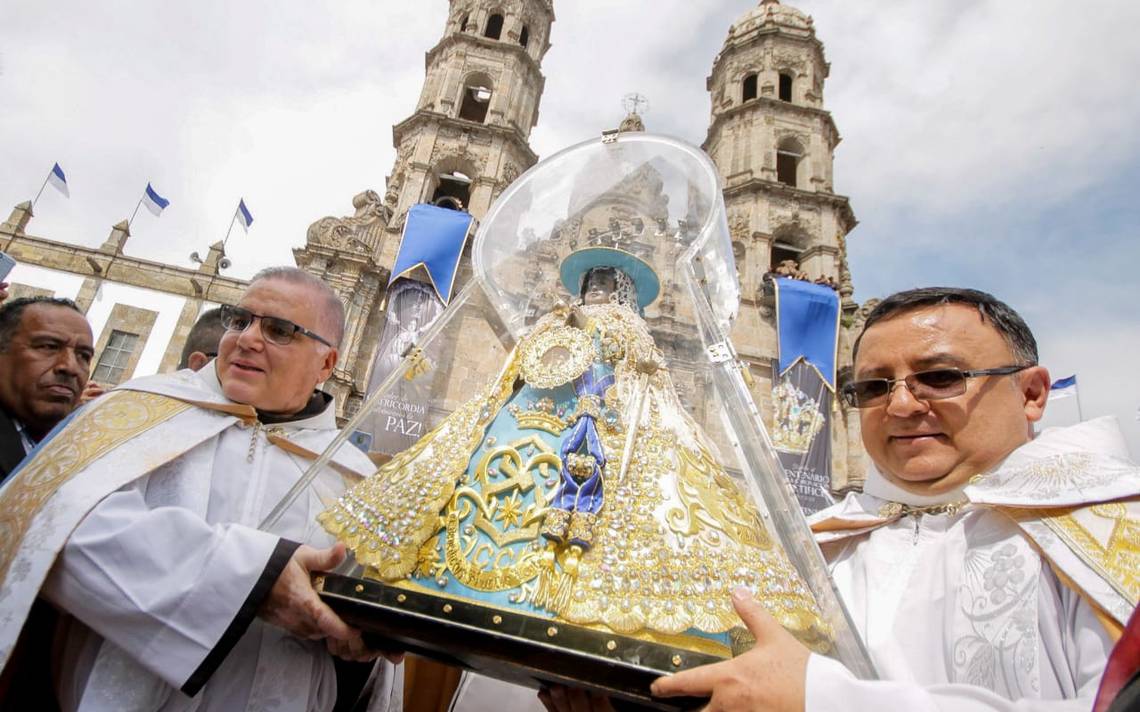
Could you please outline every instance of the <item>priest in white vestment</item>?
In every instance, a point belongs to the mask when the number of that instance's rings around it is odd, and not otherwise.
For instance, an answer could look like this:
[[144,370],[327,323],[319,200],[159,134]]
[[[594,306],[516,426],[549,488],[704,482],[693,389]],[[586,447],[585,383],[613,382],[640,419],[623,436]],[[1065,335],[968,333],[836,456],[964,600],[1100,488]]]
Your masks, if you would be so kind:
[[[842,395],[860,411],[863,441],[873,463],[864,490],[811,518],[839,591],[877,669],[880,680],[858,680],[839,663],[806,650],[749,600],[739,600],[736,607],[759,641],[753,650],[733,660],[657,680],[655,694],[712,694],[711,710],[1049,710],[1090,710],[1113,641],[1140,595],[1140,523],[1137,519],[1140,469],[1130,461],[1115,420],[1102,419],[1033,436],[1032,426],[1043,414],[1050,382],[1047,371],[1037,364],[1037,346],[1025,322],[1009,307],[984,292],[942,288],[914,290],[889,297],[873,311],[855,348],[853,379]],[[589,702],[579,693],[559,689],[547,706],[563,709]]]
[[[0,524],[7,535],[0,549],[0,662],[11,662],[28,611],[48,600],[60,611],[53,664],[58,705],[64,710],[298,710],[331,710],[340,696],[360,694],[362,689],[340,690],[333,655],[358,662],[374,659],[358,634],[322,603],[310,584],[309,571],[335,567],[345,555],[315,523],[315,516],[350,483],[375,469],[365,455],[345,447],[268,532],[257,527],[337,433],[332,397],[314,389],[332,373],[344,324],[340,299],[323,282],[295,268],[274,268],[258,274],[236,307],[223,307],[224,333],[216,360],[200,370],[133,380],[90,404],[36,451],[0,491]],[[370,710],[399,709],[400,685],[390,663],[381,661],[373,673]],[[6,705],[29,700],[17,679],[5,681]]]

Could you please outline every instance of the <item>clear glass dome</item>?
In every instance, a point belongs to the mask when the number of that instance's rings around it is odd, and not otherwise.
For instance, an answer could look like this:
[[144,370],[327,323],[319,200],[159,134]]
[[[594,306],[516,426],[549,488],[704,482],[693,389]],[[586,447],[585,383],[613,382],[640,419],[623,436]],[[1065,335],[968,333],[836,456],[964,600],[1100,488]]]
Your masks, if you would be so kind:
[[874,674],[831,584],[826,567],[786,481],[727,335],[741,299],[717,172],[703,151],[675,139],[644,133],[621,133],[579,144],[547,158],[519,178],[496,202],[476,233],[471,279],[377,388],[312,470],[323,467],[334,450],[356,443],[378,463],[378,472],[332,505],[320,522],[354,550],[360,574],[406,591],[578,626],[602,626],[637,639],[670,634],[695,651],[718,645],[730,656],[729,634],[740,627],[728,594],[738,585],[748,586],[782,624],[814,649],[836,656],[861,677]]

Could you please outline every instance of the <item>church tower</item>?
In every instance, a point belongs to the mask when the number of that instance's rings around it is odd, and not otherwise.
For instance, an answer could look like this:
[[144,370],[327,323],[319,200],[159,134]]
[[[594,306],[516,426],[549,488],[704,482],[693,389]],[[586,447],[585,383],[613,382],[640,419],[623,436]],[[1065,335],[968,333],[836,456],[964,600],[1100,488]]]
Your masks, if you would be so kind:
[[538,159],[528,145],[530,131],[537,122],[539,102],[545,82],[539,66],[550,46],[549,37],[554,16],[551,0],[452,0],[444,38],[426,55],[426,78],[415,113],[393,128],[394,144],[398,152],[385,200],[399,216],[415,203],[428,202],[469,212],[477,218],[484,216],[495,196]]
[[[847,198],[834,192],[832,169],[834,152],[841,138],[831,115],[824,107],[823,89],[830,68],[810,17],[776,0],[764,0],[734,22],[706,80],[712,103],[710,126],[703,147],[712,158],[724,180],[724,196],[742,290],[742,308],[731,337],[757,378],[754,387],[756,400],[770,418],[772,360],[778,355],[773,292],[765,276],[792,260],[803,278],[828,282],[838,290],[845,322],[849,322],[857,308],[846,263],[845,236],[857,223]],[[863,473],[856,419],[837,412],[833,432],[833,489],[843,490],[855,484],[846,473]],[[850,366],[846,334],[840,329],[839,370]]]
[[[343,416],[351,415],[359,406],[370,381],[380,335],[384,325],[387,288],[408,209],[420,202],[468,212],[478,221],[505,187],[538,160],[529,145],[529,135],[538,118],[538,108],[545,81],[539,65],[550,47],[550,32],[554,17],[552,0],[451,0],[443,37],[426,55],[426,77],[414,114],[393,127],[393,142],[398,153],[383,196],[367,190],[353,198],[354,215],[346,218],[324,217],[309,228],[305,247],[293,251],[297,265],[332,284],[345,303],[347,329],[338,366],[325,389],[336,396]],[[456,282],[458,288],[471,272],[465,255]]]

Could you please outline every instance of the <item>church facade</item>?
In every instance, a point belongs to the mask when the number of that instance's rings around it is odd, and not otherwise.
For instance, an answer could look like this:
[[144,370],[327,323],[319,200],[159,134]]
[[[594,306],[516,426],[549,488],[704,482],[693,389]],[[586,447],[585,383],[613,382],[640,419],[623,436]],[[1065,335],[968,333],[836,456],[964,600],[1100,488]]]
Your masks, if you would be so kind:
[[[452,0],[442,38],[427,52],[424,83],[413,113],[392,128],[396,157],[382,194],[368,189],[352,198],[353,215],[318,219],[308,229],[304,246],[294,249],[295,263],[330,283],[344,300],[348,322],[339,366],[326,387],[337,399],[340,416],[350,416],[359,408],[374,379],[379,345],[388,315],[388,288],[408,209],[421,202],[468,212],[478,221],[507,186],[539,159],[528,143],[537,120],[545,80],[541,68],[555,19],[552,0]],[[766,420],[772,418],[771,392],[777,345],[774,296],[769,275],[781,265],[804,279],[829,284],[838,291],[842,310],[838,357],[840,383],[850,366],[850,342],[865,312],[856,305],[846,258],[846,236],[857,222],[847,199],[834,191],[832,157],[841,137],[822,97],[829,68],[810,17],[776,0],[763,0],[733,23],[707,79],[712,111],[703,147],[720,171],[743,300],[731,336],[749,373],[753,395]],[[103,281],[123,283],[185,298],[160,368],[171,368],[191,325],[205,305],[235,300],[244,284],[217,274],[222,247],[215,244],[197,271],[135,260],[122,253],[129,231],[119,224],[99,250],[69,246],[26,234],[31,208],[23,203],[0,227],[0,247],[24,263],[82,276],[78,302],[86,309]],[[832,415],[832,491],[840,492],[861,486],[865,467],[856,413],[836,401]],[[112,317],[98,339],[97,365],[115,340],[120,379],[131,376],[130,355],[121,348],[125,337],[143,337],[138,326],[150,318],[131,307]],[[471,277],[471,264],[466,253],[459,264],[458,287]],[[633,113],[621,125],[625,131],[642,129],[640,117]],[[494,369],[474,355],[473,374]],[[689,393],[698,411],[699,386],[694,383]]]

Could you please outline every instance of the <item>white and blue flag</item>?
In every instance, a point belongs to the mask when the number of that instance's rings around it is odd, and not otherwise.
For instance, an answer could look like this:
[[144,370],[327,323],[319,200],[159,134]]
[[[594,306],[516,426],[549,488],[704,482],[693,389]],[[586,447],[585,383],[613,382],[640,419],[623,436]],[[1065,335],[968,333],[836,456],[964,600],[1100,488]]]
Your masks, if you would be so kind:
[[46,181],[54,187],[66,197],[70,197],[69,189],[64,172],[58,163],[55,163]]
[[1075,374],[1074,375],[1057,380],[1050,386],[1050,390],[1048,400],[1055,400],[1075,396],[1077,393],[1077,382]]
[[245,204],[243,199],[239,199],[239,202],[237,210],[237,217],[243,228],[247,233],[253,222],[254,218]]
[[159,195],[148,181],[143,197],[142,202],[153,215],[160,216],[163,210],[168,206],[170,201]]

